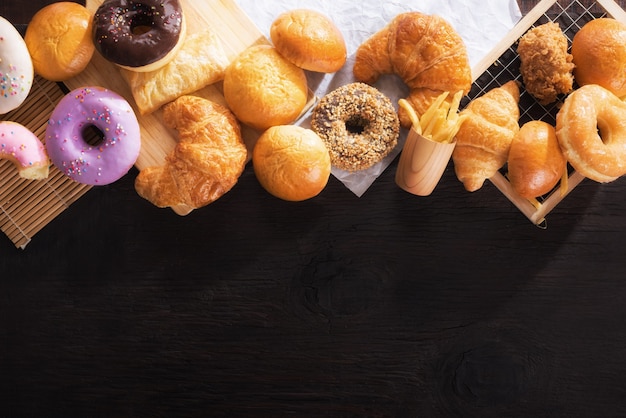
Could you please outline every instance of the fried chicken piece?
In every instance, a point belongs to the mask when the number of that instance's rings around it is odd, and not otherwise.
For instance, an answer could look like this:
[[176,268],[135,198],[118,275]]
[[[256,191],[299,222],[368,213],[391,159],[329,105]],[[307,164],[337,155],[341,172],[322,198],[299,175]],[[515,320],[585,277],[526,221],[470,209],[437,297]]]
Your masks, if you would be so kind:
[[572,55],[568,53],[568,41],[557,22],[549,22],[533,28],[520,38],[517,49],[521,61],[520,70],[526,90],[543,105],[556,101],[558,95],[569,93],[573,87],[573,71],[574,67]]

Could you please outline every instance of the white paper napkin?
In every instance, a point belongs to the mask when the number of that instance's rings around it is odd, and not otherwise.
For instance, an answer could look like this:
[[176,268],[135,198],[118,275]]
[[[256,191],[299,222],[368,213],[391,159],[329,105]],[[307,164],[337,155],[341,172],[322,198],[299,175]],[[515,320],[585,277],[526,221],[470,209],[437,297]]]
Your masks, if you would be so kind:
[[[429,14],[436,14],[446,19],[462,37],[466,45],[471,66],[473,67],[511,30],[522,16],[516,0],[471,0],[460,2],[456,0],[412,0],[377,2],[370,0],[365,1],[343,0],[322,0],[315,2],[304,0],[274,0],[270,3],[256,0],[237,0],[239,5],[268,39],[271,24],[281,12],[297,8],[306,8],[316,10],[331,18],[341,30],[347,44],[348,60],[339,72],[333,74],[307,73],[309,85],[317,97],[321,97],[338,87],[355,81],[352,72],[354,61],[354,55],[359,45],[374,33],[384,27],[392,18],[401,13],[409,11],[418,11]],[[407,132],[403,129],[397,148],[382,161],[369,169],[355,172],[348,172],[333,168],[332,174],[357,196],[361,196],[401,151]],[[396,108],[398,100],[409,93],[406,87],[396,76],[384,76],[374,85],[392,100]],[[305,127],[310,127],[310,116],[298,122]]]

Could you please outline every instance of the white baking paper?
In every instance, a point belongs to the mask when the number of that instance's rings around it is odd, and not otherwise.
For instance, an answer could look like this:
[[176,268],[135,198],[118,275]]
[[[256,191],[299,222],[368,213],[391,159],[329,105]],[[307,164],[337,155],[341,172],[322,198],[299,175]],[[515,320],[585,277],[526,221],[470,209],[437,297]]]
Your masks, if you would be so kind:
[[[522,16],[516,0],[468,0],[463,2],[456,0],[410,0],[377,2],[370,0],[322,0],[314,2],[303,0],[274,0],[270,2],[255,0],[236,0],[241,8],[255,23],[261,32],[270,40],[269,32],[271,24],[281,12],[299,8],[306,8],[316,10],[331,18],[340,29],[346,41],[348,56],[347,62],[339,72],[332,74],[326,74],[307,72],[309,87],[319,99],[339,86],[356,81],[352,74],[355,53],[359,45],[374,33],[383,28],[392,18],[401,13],[409,11],[418,11],[429,14],[436,14],[446,19],[462,37],[466,45],[471,67],[475,66],[514,26]],[[332,174],[357,196],[362,196],[375,180],[389,165],[402,149],[408,131],[402,129],[397,148],[382,161],[369,169],[355,172],[347,172],[333,167]],[[390,98],[396,108],[399,99],[408,95],[408,90],[398,77],[391,75],[382,77],[374,86]],[[297,122],[302,126],[310,128],[310,114]]]

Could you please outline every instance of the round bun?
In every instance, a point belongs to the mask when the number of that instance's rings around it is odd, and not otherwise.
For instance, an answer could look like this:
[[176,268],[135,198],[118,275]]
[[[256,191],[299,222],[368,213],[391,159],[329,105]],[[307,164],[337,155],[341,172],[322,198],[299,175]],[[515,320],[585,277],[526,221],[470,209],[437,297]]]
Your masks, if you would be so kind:
[[545,194],[552,190],[562,177],[566,169],[567,161],[560,148],[556,135],[554,126],[539,120],[533,120],[523,124],[511,144],[508,159],[508,176],[513,189],[522,196],[531,199]]
[[611,91],[620,98],[626,95],[626,41],[626,25],[612,18],[600,18],[590,21],[583,26],[573,38],[571,52],[575,66],[574,77],[579,85],[597,84]]
[[303,110],[307,102],[307,80],[304,71],[283,57],[274,47],[267,45],[256,45],[248,48],[232,61],[226,70],[223,83],[224,97],[229,107],[239,120],[255,129],[262,131],[272,126],[288,124],[295,120]]
[[64,81],[82,72],[89,63],[95,50],[91,34],[92,28],[92,16],[86,7],[74,2],[58,2],[46,6],[38,11],[33,17],[27,28],[24,38],[32,59],[35,72],[44,78],[53,81]]
[[281,54],[296,65],[304,69],[317,72],[330,73],[338,71],[346,63],[347,50],[344,38],[337,26],[326,16],[316,11],[305,9],[296,9],[280,14],[270,27],[270,36],[274,45]]
[[330,156],[321,138],[311,130],[295,125],[283,125],[270,128],[260,136],[253,150],[252,162],[255,174],[262,187],[271,194],[286,201],[302,201],[318,195],[325,187],[328,181],[331,170]]

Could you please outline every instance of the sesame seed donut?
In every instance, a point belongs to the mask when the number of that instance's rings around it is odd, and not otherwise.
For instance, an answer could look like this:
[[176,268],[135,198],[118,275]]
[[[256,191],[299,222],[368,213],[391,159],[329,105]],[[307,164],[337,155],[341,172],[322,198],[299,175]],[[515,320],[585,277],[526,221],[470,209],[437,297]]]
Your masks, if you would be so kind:
[[[136,161],[140,150],[140,129],[136,116],[128,102],[118,94],[100,87],[84,87],[72,91],[62,98],[53,111],[46,130],[46,148],[51,160],[60,171],[77,182],[90,185],[104,185],[112,183],[126,174]],[[95,128],[103,137],[94,144],[88,143],[85,137],[88,128]]]
[[367,169],[380,161],[391,152],[396,145],[399,134],[399,120],[396,112],[389,98],[373,87],[364,83],[356,82],[338,88],[323,97],[313,111],[311,125],[312,130],[322,138],[329,151],[332,165],[342,170],[353,171]]
[[20,177],[32,180],[38,180],[47,178],[49,174],[49,160],[44,145],[34,133],[24,126],[16,122],[8,121],[2,121],[0,124],[0,158],[6,159],[12,162],[18,170]]
[[95,11],[93,23],[93,39],[96,50],[106,59],[126,69],[141,72],[147,72],[156,70],[168,63],[175,56],[183,42],[186,27],[182,8],[178,0],[105,0],[103,4]]
[[5,114],[17,108],[24,102],[30,91],[32,86],[34,75],[34,71],[32,61],[28,49],[24,40],[17,30],[9,21],[0,16],[0,114]]

